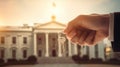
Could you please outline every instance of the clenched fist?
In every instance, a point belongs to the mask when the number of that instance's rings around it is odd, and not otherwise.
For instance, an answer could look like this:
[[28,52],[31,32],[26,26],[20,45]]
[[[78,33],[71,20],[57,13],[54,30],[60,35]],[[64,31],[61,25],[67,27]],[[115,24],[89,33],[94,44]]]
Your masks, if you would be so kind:
[[64,31],[64,32],[68,39],[77,44],[82,45],[86,45],[84,44],[90,45],[94,45],[98,43],[100,41],[107,37],[108,37],[109,30],[108,32],[109,26],[109,16],[108,14],[104,15],[99,15],[95,14],[93,15],[81,15],[77,17],[73,20],[69,22],[65,30]]

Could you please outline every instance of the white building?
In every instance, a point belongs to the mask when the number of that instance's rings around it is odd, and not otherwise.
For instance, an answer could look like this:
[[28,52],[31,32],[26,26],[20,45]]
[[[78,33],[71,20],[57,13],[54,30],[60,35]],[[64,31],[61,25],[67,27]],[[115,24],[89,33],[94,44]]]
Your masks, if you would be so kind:
[[[0,58],[9,59],[9,58],[24,59],[32,55],[34,55],[38,57],[69,57],[75,55],[79,53],[81,55],[79,56],[88,55],[90,59],[93,58],[103,58],[101,59],[105,60],[105,48],[106,48],[104,43],[102,42],[98,45],[89,47],[87,46],[81,47],[75,44],[73,45],[70,41],[65,38],[65,35],[61,33],[64,29],[67,26],[65,25],[55,21],[53,17],[53,20],[47,23],[43,24],[35,23],[33,27],[26,25],[26,24],[20,27],[10,26],[4,27],[0,27]],[[64,38],[66,39],[63,39]]]
[[30,27],[23,27],[25,26],[21,27],[11,27],[7,26],[9,27],[0,27],[0,58],[8,59],[9,58],[14,58],[21,59],[26,58],[31,55],[33,55],[33,51],[32,53],[33,49],[33,41],[32,32],[32,28]]

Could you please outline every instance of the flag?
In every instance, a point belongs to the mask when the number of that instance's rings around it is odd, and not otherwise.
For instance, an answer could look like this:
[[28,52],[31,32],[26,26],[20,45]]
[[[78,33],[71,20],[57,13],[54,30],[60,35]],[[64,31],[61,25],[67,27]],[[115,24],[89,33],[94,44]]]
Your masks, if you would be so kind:
[[56,7],[56,3],[54,1],[52,4],[53,7]]

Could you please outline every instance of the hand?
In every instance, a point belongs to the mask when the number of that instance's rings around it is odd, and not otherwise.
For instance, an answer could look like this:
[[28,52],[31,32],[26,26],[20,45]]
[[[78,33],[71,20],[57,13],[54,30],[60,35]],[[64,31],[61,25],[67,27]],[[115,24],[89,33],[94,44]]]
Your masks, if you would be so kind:
[[81,15],[76,18],[68,23],[68,25],[64,31],[64,32],[69,40],[71,40],[71,41],[80,45],[84,45],[86,44],[90,45],[94,45],[98,43],[98,42],[102,40],[108,36],[109,22],[109,15],[107,14],[105,15]]

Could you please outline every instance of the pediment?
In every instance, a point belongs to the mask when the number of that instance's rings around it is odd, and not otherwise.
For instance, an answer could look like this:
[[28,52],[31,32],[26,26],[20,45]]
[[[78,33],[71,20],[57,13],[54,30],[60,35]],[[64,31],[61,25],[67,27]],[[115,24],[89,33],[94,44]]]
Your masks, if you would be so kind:
[[36,27],[40,29],[41,28],[44,29],[42,28],[47,29],[63,29],[67,26],[66,25],[58,22],[52,21],[50,22],[38,25],[38,26]]

